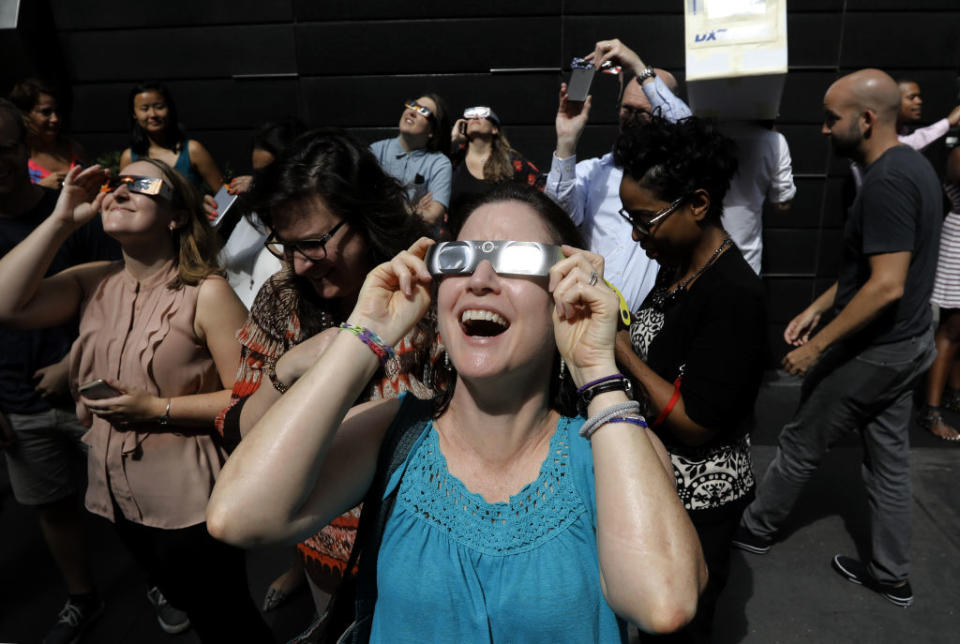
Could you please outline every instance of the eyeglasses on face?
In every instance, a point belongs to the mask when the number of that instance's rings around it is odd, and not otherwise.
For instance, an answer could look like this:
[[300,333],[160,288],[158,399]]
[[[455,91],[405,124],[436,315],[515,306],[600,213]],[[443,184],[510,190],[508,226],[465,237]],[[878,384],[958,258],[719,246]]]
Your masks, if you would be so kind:
[[404,104],[405,108],[413,111],[421,115],[430,120],[435,118],[433,111],[429,108],[420,104],[414,100],[407,100]]
[[278,259],[289,259],[296,251],[303,257],[312,261],[319,261],[324,259],[327,255],[325,246],[341,227],[347,222],[344,218],[329,231],[319,238],[293,241],[282,241],[277,238],[275,232],[271,234],[264,243],[265,248]]
[[649,219],[645,220],[636,218],[633,214],[623,208],[619,209],[619,214],[637,231],[639,235],[644,237],[650,235],[654,226],[674,212],[684,201],[687,197],[680,197],[665,208],[657,212]]

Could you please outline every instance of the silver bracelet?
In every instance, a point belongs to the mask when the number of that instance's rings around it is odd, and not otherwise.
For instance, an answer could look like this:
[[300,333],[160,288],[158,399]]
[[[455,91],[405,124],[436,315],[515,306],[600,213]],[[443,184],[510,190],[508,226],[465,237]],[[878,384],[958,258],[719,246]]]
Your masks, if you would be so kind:
[[605,408],[595,415],[591,417],[580,427],[579,435],[589,440],[599,427],[607,423],[610,419],[625,415],[640,415],[640,403],[637,401],[625,401],[627,402],[618,403]]

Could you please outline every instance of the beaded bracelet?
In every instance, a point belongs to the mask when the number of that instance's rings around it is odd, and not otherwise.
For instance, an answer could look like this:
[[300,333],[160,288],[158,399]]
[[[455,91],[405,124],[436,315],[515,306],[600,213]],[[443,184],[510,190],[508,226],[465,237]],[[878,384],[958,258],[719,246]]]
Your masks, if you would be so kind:
[[377,356],[381,364],[384,365],[391,359],[397,357],[393,348],[385,343],[376,333],[362,326],[343,323],[338,327],[354,334],[372,350]]
[[625,415],[639,416],[640,408],[639,402],[635,401],[625,401],[627,402],[618,403],[605,408],[595,415],[591,417],[584,423],[579,432],[581,436],[589,440],[597,429],[615,418],[619,418]]

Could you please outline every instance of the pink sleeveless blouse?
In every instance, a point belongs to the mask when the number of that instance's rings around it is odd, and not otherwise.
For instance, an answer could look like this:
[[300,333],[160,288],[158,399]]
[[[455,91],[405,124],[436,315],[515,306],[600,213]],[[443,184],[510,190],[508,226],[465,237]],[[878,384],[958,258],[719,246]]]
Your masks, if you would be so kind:
[[[165,398],[218,391],[223,388],[211,354],[193,330],[199,285],[172,290],[166,286],[176,275],[177,268],[172,260],[164,269],[140,282],[127,273],[119,261],[82,306],[78,337],[72,349],[70,361],[71,382],[74,387],[98,378],[114,378],[125,389],[137,389]],[[89,446],[86,506],[93,513],[114,521],[114,500],[125,518],[136,523],[163,529],[183,528],[205,521],[205,508],[216,478],[228,454],[214,440],[212,419],[209,428],[185,427],[148,422],[115,426],[105,419],[93,416],[92,425],[82,440]],[[78,415],[91,417],[78,400]]]

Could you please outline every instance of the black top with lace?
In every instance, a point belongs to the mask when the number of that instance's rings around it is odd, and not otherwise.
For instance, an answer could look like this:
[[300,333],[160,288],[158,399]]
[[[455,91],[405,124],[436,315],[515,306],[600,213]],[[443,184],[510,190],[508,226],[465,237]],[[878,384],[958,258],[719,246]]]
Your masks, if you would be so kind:
[[681,393],[687,415],[694,421],[716,433],[714,439],[702,446],[693,447],[682,444],[663,427],[658,432],[671,455],[681,498],[687,510],[705,510],[719,507],[743,497],[755,486],[750,464],[749,439],[745,431],[746,422],[752,414],[765,363],[766,329],[763,285],[735,247],[720,256],[686,291],[674,296],[664,294],[675,277],[671,270],[661,270],[654,289],[635,314],[630,333],[634,351],[657,374],[671,383],[681,377]]

